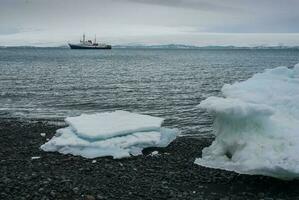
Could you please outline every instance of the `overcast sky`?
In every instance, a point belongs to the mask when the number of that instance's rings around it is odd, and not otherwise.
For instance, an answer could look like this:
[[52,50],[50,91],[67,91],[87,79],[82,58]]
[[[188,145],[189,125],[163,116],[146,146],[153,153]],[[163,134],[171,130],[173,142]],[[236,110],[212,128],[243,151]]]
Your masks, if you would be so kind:
[[71,41],[74,42],[78,41],[83,33],[93,38],[95,33],[100,40],[114,44],[165,44],[172,43],[189,44],[201,46],[212,45],[232,45],[245,46],[268,45],[299,45],[299,0],[0,0],[0,46],[7,45],[29,45],[50,46],[61,45]]

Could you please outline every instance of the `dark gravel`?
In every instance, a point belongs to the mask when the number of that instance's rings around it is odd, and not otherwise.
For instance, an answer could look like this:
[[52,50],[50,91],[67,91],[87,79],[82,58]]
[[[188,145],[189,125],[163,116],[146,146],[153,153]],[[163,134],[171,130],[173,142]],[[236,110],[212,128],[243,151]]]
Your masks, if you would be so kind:
[[[36,199],[40,200],[57,199],[134,199],[220,199],[224,200],[233,199],[299,199],[298,181],[282,181],[268,177],[258,176],[239,175],[235,173],[201,167],[193,163],[196,157],[200,156],[202,148],[211,144],[211,139],[198,139],[189,137],[179,138],[168,147],[163,149],[152,148],[144,150],[144,155],[135,157],[117,160],[108,157],[95,159],[97,163],[92,163],[92,160],[74,156],[55,153],[47,153],[40,150],[39,146],[46,142],[46,138],[52,137],[58,127],[42,122],[24,122],[1,120],[0,125],[0,200],[21,199]],[[148,154],[157,149],[161,155],[153,156]],[[47,133],[47,137],[39,136],[42,132]],[[35,156],[40,156],[40,159],[30,160]]]

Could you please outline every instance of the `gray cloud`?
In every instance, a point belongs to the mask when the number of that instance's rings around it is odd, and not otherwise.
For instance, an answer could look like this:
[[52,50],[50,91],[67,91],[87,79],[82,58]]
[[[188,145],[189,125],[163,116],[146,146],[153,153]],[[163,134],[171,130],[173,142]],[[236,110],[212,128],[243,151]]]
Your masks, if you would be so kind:
[[66,38],[73,40],[78,38],[84,32],[89,35],[96,34],[106,40],[117,43],[126,42],[133,42],[137,40],[148,42],[162,42],[169,38],[173,38],[168,42],[176,42],[175,38],[180,39],[181,43],[183,38],[189,38],[188,41],[194,40],[194,43],[198,41],[201,34],[212,33],[236,33],[240,34],[249,33],[299,33],[299,14],[297,11],[299,4],[299,0],[180,0],[0,0],[0,45],[11,42],[9,40],[29,42],[33,40],[48,41],[62,41]]
[[220,11],[227,10],[235,10],[235,8],[234,7],[229,5],[230,4],[221,4],[221,1],[215,1],[217,2],[202,0],[166,0],[160,1],[162,0],[126,0],[128,1],[136,3],[140,3],[147,4],[164,6],[169,7],[183,8],[199,10],[212,11],[217,11],[222,10]]

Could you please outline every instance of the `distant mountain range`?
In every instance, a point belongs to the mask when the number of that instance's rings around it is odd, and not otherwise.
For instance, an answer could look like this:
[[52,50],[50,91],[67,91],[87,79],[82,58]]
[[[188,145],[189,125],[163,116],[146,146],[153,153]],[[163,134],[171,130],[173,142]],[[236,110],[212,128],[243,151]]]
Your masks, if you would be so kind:
[[[290,49],[299,50],[299,46],[259,46],[249,47],[243,46],[245,47],[235,46],[198,46],[179,44],[175,44],[157,45],[153,45],[133,44],[129,44],[127,45],[112,45],[113,49],[198,49],[209,50],[213,50],[238,49]],[[10,47],[0,46],[0,48],[70,48],[66,45],[61,45],[63,46],[53,47],[45,47],[25,46],[16,46]]]
[[219,49],[299,49],[299,46],[259,46],[249,47],[243,46],[245,47],[233,46],[195,46],[191,45],[175,44],[168,44],[166,45],[114,45],[113,48],[126,49],[216,49],[214,50]]
[[145,49],[143,48],[152,49],[197,49],[200,47],[190,45],[176,44],[157,45],[148,45],[137,44],[133,45],[115,45],[112,47],[117,48],[138,48]]

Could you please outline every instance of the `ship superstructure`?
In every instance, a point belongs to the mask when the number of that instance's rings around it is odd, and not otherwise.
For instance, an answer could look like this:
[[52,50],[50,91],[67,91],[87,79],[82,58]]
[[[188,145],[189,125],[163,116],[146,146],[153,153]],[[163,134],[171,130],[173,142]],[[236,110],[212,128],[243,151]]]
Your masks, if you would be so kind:
[[80,43],[76,44],[73,44],[69,43],[70,48],[73,49],[112,49],[112,47],[113,46],[109,45],[102,43],[97,43],[96,37],[95,35],[94,41],[90,40],[86,40],[85,38],[85,34],[84,33],[81,41],[80,39]]

